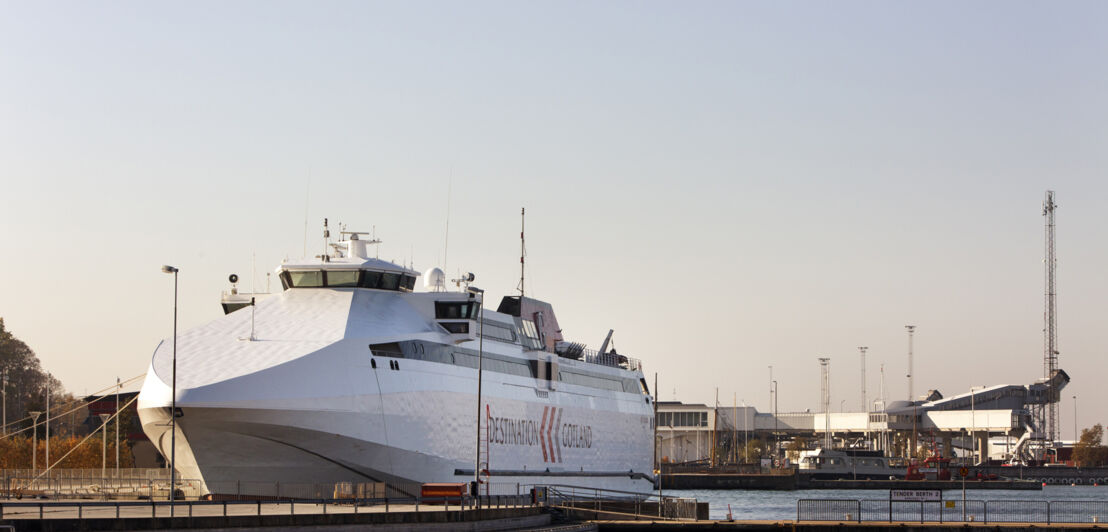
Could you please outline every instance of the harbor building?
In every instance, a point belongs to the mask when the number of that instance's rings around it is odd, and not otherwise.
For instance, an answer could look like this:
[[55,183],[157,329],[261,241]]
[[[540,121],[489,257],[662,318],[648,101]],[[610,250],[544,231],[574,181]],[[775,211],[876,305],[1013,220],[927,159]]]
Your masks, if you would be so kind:
[[917,401],[874,402],[870,412],[812,412],[764,413],[749,405],[711,407],[707,405],[676,402],[658,402],[656,451],[659,463],[751,463],[753,456],[784,458],[790,442],[801,448],[818,448],[829,431],[833,448],[878,450],[889,456],[911,458],[924,449],[949,457],[960,457],[974,464],[991,460],[1012,463],[1030,463],[1037,453],[1048,463],[1058,459],[1058,448],[1036,449],[1044,435],[1036,424],[1033,412],[1047,400],[1047,389],[1062,390],[1071,379],[1063,370],[1056,370],[1051,380],[1041,379],[1030,385],[1005,384],[977,388],[947,398],[934,389]]

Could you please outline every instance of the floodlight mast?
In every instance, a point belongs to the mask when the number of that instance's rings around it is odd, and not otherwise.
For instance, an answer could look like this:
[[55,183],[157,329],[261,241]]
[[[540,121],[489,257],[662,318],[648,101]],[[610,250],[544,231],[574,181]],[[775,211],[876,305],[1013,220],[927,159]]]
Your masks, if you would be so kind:
[[870,410],[867,405],[866,388],[866,353],[869,347],[862,346],[858,348],[860,352],[860,359],[861,375],[860,380],[861,402],[862,411],[869,412]]
[[[163,265],[160,270],[164,273],[174,274],[174,314],[173,337],[172,382],[170,417],[171,435],[170,469],[171,471],[171,480],[169,494],[169,500],[172,504],[175,499],[176,463],[175,462],[175,444],[177,409],[176,404],[177,342],[177,322],[178,276],[179,269],[169,265]],[[174,515],[173,506],[171,503],[171,517]]]
[[821,368],[821,400],[824,412],[824,426],[825,432],[823,445],[825,450],[831,450],[832,446],[830,419],[830,385],[829,364],[830,358],[826,357],[820,357],[819,360]]
[[906,325],[905,327],[908,333],[908,370],[907,374],[908,382],[908,401],[915,401],[914,386],[914,369],[913,346],[913,337],[916,326],[912,325]]

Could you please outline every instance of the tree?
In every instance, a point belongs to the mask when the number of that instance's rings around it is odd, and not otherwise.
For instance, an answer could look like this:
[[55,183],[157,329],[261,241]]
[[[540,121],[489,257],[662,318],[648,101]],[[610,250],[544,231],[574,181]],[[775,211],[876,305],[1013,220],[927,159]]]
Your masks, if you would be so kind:
[[1103,446],[1104,430],[1102,424],[1097,424],[1092,427],[1081,431],[1081,435],[1074,449],[1074,458],[1078,465],[1084,467],[1094,467],[1108,465],[1108,447]]
[[798,436],[791,441],[786,445],[786,456],[790,461],[795,463],[799,460],[801,451],[808,449],[808,439],[802,436]]
[[[61,382],[44,372],[38,359],[31,348],[5,328],[3,318],[0,318],[0,372],[6,380],[6,412],[9,423],[25,418],[28,411],[45,410],[45,393],[48,381],[51,389],[52,401],[55,396],[61,397],[65,394]],[[20,425],[30,427],[30,419]]]

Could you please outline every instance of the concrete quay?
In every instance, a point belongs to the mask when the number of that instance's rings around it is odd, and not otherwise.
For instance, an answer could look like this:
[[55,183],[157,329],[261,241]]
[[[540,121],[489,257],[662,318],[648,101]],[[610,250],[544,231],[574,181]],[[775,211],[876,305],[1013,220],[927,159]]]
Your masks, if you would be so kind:
[[[899,480],[821,480],[802,475],[723,474],[717,473],[675,473],[662,475],[662,489],[736,489],[789,491],[803,489],[925,489],[960,490],[963,485],[961,480],[942,481],[928,480],[913,481]],[[1008,479],[989,481],[967,480],[965,484],[966,489],[981,490],[1042,490],[1042,483],[1037,481]]]
[[691,531],[779,531],[784,530],[806,532],[861,530],[869,532],[944,532],[956,530],[987,530],[997,532],[1026,532],[1030,530],[1107,530],[1108,524],[1056,524],[1034,523],[940,523],[884,522],[810,522],[778,521],[627,521],[609,520],[611,521],[595,521],[600,532],[658,532],[670,530]]

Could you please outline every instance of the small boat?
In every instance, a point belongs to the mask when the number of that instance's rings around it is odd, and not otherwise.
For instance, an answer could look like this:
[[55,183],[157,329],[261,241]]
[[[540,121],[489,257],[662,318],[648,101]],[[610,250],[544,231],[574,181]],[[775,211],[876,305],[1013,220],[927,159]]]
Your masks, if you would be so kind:
[[882,451],[864,450],[829,450],[820,448],[813,451],[802,451],[799,463],[799,473],[814,479],[877,479],[886,480],[892,478],[903,478],[905,474],[904,469],[895,469],[889,465],[889,459],[885,457]]

